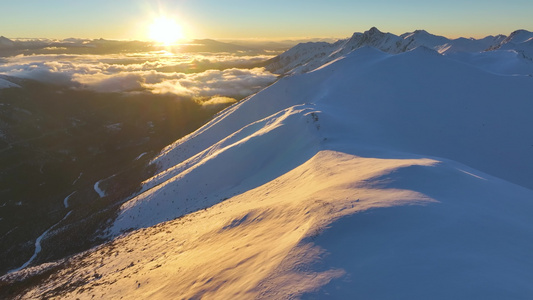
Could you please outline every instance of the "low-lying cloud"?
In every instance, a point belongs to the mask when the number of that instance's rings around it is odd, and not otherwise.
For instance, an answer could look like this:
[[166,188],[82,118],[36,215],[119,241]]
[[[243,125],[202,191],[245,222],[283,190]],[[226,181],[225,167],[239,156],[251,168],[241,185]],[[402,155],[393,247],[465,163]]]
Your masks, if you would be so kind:
[[237,102],[237,100],[233,98],[229,97],[224,97],[216,96],[214,97],[213,97],[208,100],[202,101],[198,101],[202,106],[207,107],[217,106],[221,105],[223,106]]
[[158,94],[172,94],[191,97],[207,97],[220,96],[243,97],[253,93],[270,84],[276,80],[276,75],[254,65],[269,58],[269,56],[241,56],[230,54],[212,54],[208,55],[192,54],[173,54],[161,52],[154,53],[117,54],[107,55],[32,55],[28,56],[20,55],[7,58],[0,66],[0,74],[37,80],[42,82],[93,90],[99,92],[118,92],[147,91]]
[[261,68],[255,68],[253,69],[241,69],[209,70],[201,73],[189,74],[179,78],[172,78],[159,82],[151,84],[147,83],[143,85],[154,93],[169,93],[186,96],[210,96],[221,95],[242,97],[250,94],[273,82],[277,77]]

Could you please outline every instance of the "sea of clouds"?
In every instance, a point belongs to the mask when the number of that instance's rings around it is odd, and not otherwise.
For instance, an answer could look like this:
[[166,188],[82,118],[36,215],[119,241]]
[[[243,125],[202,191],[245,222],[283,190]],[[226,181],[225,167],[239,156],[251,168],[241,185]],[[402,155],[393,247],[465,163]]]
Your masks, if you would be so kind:
[[244,97],[258,91],[276,80],[277,76],[260,67],[253,67],[272,57],[267,55],[258,55],[248,56],[231,53],[214,53],[202,54],[198,53],[182,54],[175,54],[164,51],[154,51],[142,53],[124,53],[104,55],[42,54],[30,55],[19,55],[3,58],[0,62],[0,74],[22,78],[32,79],[46,83],[61,85],[79,89],[87,89],[99,92],[150,92],[156,94],[174,94],[179,96],[208,99],[215,97],[230,97],[237,98]]

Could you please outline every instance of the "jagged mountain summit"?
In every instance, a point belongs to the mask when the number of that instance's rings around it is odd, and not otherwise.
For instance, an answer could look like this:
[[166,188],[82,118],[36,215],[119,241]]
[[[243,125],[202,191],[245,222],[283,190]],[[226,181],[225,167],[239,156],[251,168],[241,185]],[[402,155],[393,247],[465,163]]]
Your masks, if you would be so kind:
[[[514,51],[520,55],[516,60],[530,58],[529,52],[533,47],[523,43],[515,44],[516,39],[512,38],[519,35],[522,40],[533,34],[525,30],[513,32],[509,37],[503,35],[489,36],[482,39],[465,38],[451,39],[431,34],[424,30],[418,30],[398,36],[390,33],[383,33],[374,27],[363,33],[354,33],[351,38],[333,43],[307,43],[298,45],[270,60],[267,69],[274,73],[283,74],[293,74],[309,72],[325,64],[333,61],[361,47],[368,46],[376,48],[387,53],[396,54],[412,50],[418,47],[425,47],[444,55],[453,55],[465,53],[481,53],[487,50],[498,50]],[[498,55],[506,55],[502,51],[498,51]],[[472,63],[476,60],[471,60],[467,62]],[[477,60],[483,62],[483,58]],[[484,67],[482,64],[476,66]],[[526,53],[526,57],[521,54]],[[522,46],[528,49],[524,50]]]
[[[491,72],[425,47],[389,54],[368,45],[350,51],[305,73],[285,77],[255,95],[229,107],[197,131],[165,148],[153,162],[159,167],[156,175],[143,183],[142,191],[123,205],[108,233],[114,241],[61,262],[27,269],[2,277],[8,284],[37,273],[41,279],[21,294],[21,298],[47,297],[76,298],[129,298],[314,299],[398,299],[527,299],[533,297],[533,258],[530,254],[533,230],[533,162],[532,147],[533,77],[521,75],[511,76]],[[385,34],[382,41],[367,39],[385,47],[396,38]],[[299,46],[306,49],[331,47],[325,43]]]

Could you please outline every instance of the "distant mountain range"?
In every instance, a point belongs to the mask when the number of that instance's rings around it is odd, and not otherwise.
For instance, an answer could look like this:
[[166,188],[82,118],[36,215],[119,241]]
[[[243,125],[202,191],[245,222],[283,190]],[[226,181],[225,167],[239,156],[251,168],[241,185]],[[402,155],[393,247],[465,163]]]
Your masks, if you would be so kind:
[[[83,39],[71,38],[62,40],[36,39],[11,40],[1,35],[0,40],[0,56],[8,56],[20,54],[48,54],[61,53],[84,54],[108,54],[124,52],[155,51],[172,49],[172,51],[187,52],[235,52],[240,51],[244,53],[261,53],[265,51],[260,47],[266,43],[249,43],[245,46],[234,43],[229,43],[208,39],[197,39],[171,46],[163,46],[147,41],[129,41],[98,39]],[[266,47],[277,49],[279,51],[280,45],[271,45]]]
[[515,51],[525,59],[533,61],[533,33],[525,30],[518,30],[512,33],[507,37],[503,35],[489,36],[482,39],[465,38],[449,39],[445,37],[433,35],[423,30],[418,30],[398,36],[390,33],[383,33],[374,27],[363,33],[354,33],[351,38],[331,43],[319,42],[299,44],[280,55],[270,60],[267,65],[267,69],[274,73],[283,74],[306,73],[364,46],[370,46],[390,54],[395,54],[409,51],[418,47],[424,47],[445,55],[467,52],[472,53],[478,53],[486,51],[504,50]]

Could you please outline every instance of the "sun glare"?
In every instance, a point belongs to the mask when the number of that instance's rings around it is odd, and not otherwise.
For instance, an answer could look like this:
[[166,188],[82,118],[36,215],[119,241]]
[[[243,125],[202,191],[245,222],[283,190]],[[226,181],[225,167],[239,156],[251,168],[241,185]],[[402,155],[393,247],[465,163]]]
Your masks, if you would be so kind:
[[179,40],[184,38],[182,27],[173,19],[165,17],[159,17],[152,22],[149,29],[149,37],[150,39],[167,46],[171,45],[175,43]]

